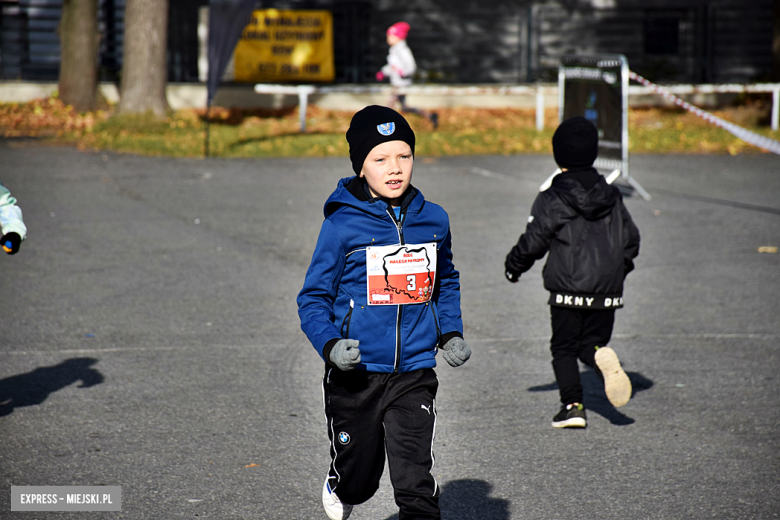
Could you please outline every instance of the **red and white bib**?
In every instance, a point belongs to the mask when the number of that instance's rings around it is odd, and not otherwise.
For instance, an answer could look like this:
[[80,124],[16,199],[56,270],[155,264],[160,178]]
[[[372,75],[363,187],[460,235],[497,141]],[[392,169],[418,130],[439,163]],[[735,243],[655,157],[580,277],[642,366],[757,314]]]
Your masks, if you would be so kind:
[[366,253],[367,279],[367,300],[369,305],[395,305],[423,303],[431,299],[435,281],[437,261],[437,252],[436,243],[428,244],[412,244],[368,247]]

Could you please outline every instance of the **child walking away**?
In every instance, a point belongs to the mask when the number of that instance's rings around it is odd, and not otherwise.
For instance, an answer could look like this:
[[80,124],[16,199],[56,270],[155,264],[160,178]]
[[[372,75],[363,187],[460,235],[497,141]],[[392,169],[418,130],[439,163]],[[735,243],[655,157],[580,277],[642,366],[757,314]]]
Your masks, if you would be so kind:
[[355,505],[365,502],[377,492],[386,456],[400,520],[440,518],[438,485],[433,475],[434,458],[432,448],[436,418],[437,377],[434,371],[436,351],[442,348],[442,357],[453,367],[462,365],[472,354],[462,335],[459,275],[453,264],[448,215],[441,207],[430,202],[411,184],[414,159],[415,134],[401,114],[387,107],[369,106],[355,114],[346,135],[355,176],[341,179],[323,207],[325,217],[304,283],[297,300],[302,329],[325,362],[323,391],[331,460],[321,498],[329,519],[346,520]]
[[16,254],[19,250],[21,244],[26,237],[27,229],[22,218],[22,211],[16,204],[16,200],[11,194],[9,190],[0,183],[0,242],[4,251],[8,254]]
[[593,368],[603,381],[607,398],[616,408],[625,405],[631,397],[631,384],[614,351],[607,346],[612,334],[615,309],[623,307],[623,286],[625,277],[634,268],[633,259],[638,255],[640,238],[639,233],[624,204],[618,188],[611,186],[592,166],[598,154],[598,129],[589,121],[579,116],[565,120],[557,129],[552,140],[554,157],[562,172],[554,178],[551,187],[538,195],[533,205],[525,232],[506,257],[505,276],[512,284],[538,260],[549,254],[543,273],[544,285],[550,293],[552,331],[551,346],[553,369],[559,389],[562,408],[553,418],[552,427],[587,427],[586,415],[583,403],[583,389],[580,379],[578,360]]
[[406,40],[410,27],[407,22],[398,22],[387,29],[386,40],[390,48],[387,58],[387,63],[376,75],[376,79],[381,82],[388,77],[394,90],[388,105],[391,109],[396,103],[400,104],[401,111],[420,115],[428,119],[436,130],[438,126],[438,114],[434,112],[428,112],[420,109],[409,107],[406,103],[406,88],[412,84],[412,77],[416,71],[416,62]]

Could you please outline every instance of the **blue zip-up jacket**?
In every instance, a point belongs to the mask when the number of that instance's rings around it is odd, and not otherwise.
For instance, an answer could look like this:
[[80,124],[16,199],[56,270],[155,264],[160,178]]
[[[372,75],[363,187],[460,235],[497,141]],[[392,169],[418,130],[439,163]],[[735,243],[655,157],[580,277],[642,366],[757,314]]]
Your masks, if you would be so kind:
[[[453,265],[448,215],[441,207],[425,200],[422,194],[411,186],[402,198],[400,223],[389,205],[381,199],[372,199],[358,177],[340,179],[336,189],[326,202],[324,209],[325,218],[302,289],[297,298],[302,329],[320,355],[329,365],[329,354],[336,342],[343,337],[360,341],[361,362],[356,368],[371,372],[386,373],[402,372],[435,367],[436,349],[454,336],[462,337],[459,274]],[[366,247],[402,244],[422,244],[435,242],[437,246],[437,269],[434,289],[431,300],[426,303],[399,305],[367,305]]]

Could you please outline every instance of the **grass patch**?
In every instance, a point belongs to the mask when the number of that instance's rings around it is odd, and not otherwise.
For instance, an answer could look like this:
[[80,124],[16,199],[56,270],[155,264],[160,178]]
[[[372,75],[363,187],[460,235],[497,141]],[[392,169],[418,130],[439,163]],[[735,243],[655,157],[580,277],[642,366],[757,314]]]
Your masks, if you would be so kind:
[[[121,115],[106,111],[78,114],[55,97],[23,103],[0,104],[0,137],[38,137],[56,143],[68,143],[83,149],[104,150],[152,156],[203,157],[206,125],[204,110],[180,110],[160,119],[150,115]],[[307,133],[299,133],[298,108],[275,110],[212,109],[210,116],[210,155],[220,157],[309,157],[348,156],[348,147],[344,136],[353,112],[326,110],[310,105],[307,115]],[[549,109],[545,115],[545,129],[539,133],[535,128],[535,112],[531,109],[497,109],[450,108],[439,110],[440,120],[439,130],[434,131],[428,121],[417,115],[407,116],[417,135],[417,154],[424,156],[443,156],[485,154],[551,153],[551,137],[557,122],[557,109]],[[757,153],[761,150],[738,139],[725,131],[681,109],[632,109],[629,113],[630,153],[719,153],[724,154]],[[760,99],[737,106],[714,111],[715,115],[768,137],[778,139],[780,135],[768,128],[769,104]]]

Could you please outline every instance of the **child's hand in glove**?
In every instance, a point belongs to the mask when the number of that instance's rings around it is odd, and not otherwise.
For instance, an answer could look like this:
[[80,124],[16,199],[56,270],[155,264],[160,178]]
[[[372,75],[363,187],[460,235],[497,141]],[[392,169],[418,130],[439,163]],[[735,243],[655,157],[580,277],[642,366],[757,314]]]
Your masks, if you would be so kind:
[[14,232],[9,232],[3,236],[0,240],[4,251],[9,254],[16,254],[19,250],[20,245],[22,241],[21,237],[18,233]]
[[517,283],[521,275],[521,273],[512,270],[508,267],[505,266],[505,276],[508,281],[512,283]]
[[358,347],[360,341],[348,339],[341,339],[334,345],[330,353],[330,361],[342,371],[346,371],[354,369],[361,359],[360,351]]
[[443,353],[442,355],[449,365],[453,367],[458,367],[465,363],[469,358],[471,354],[471,350],[463,339],[457,336],[452,338],[442,347]]

